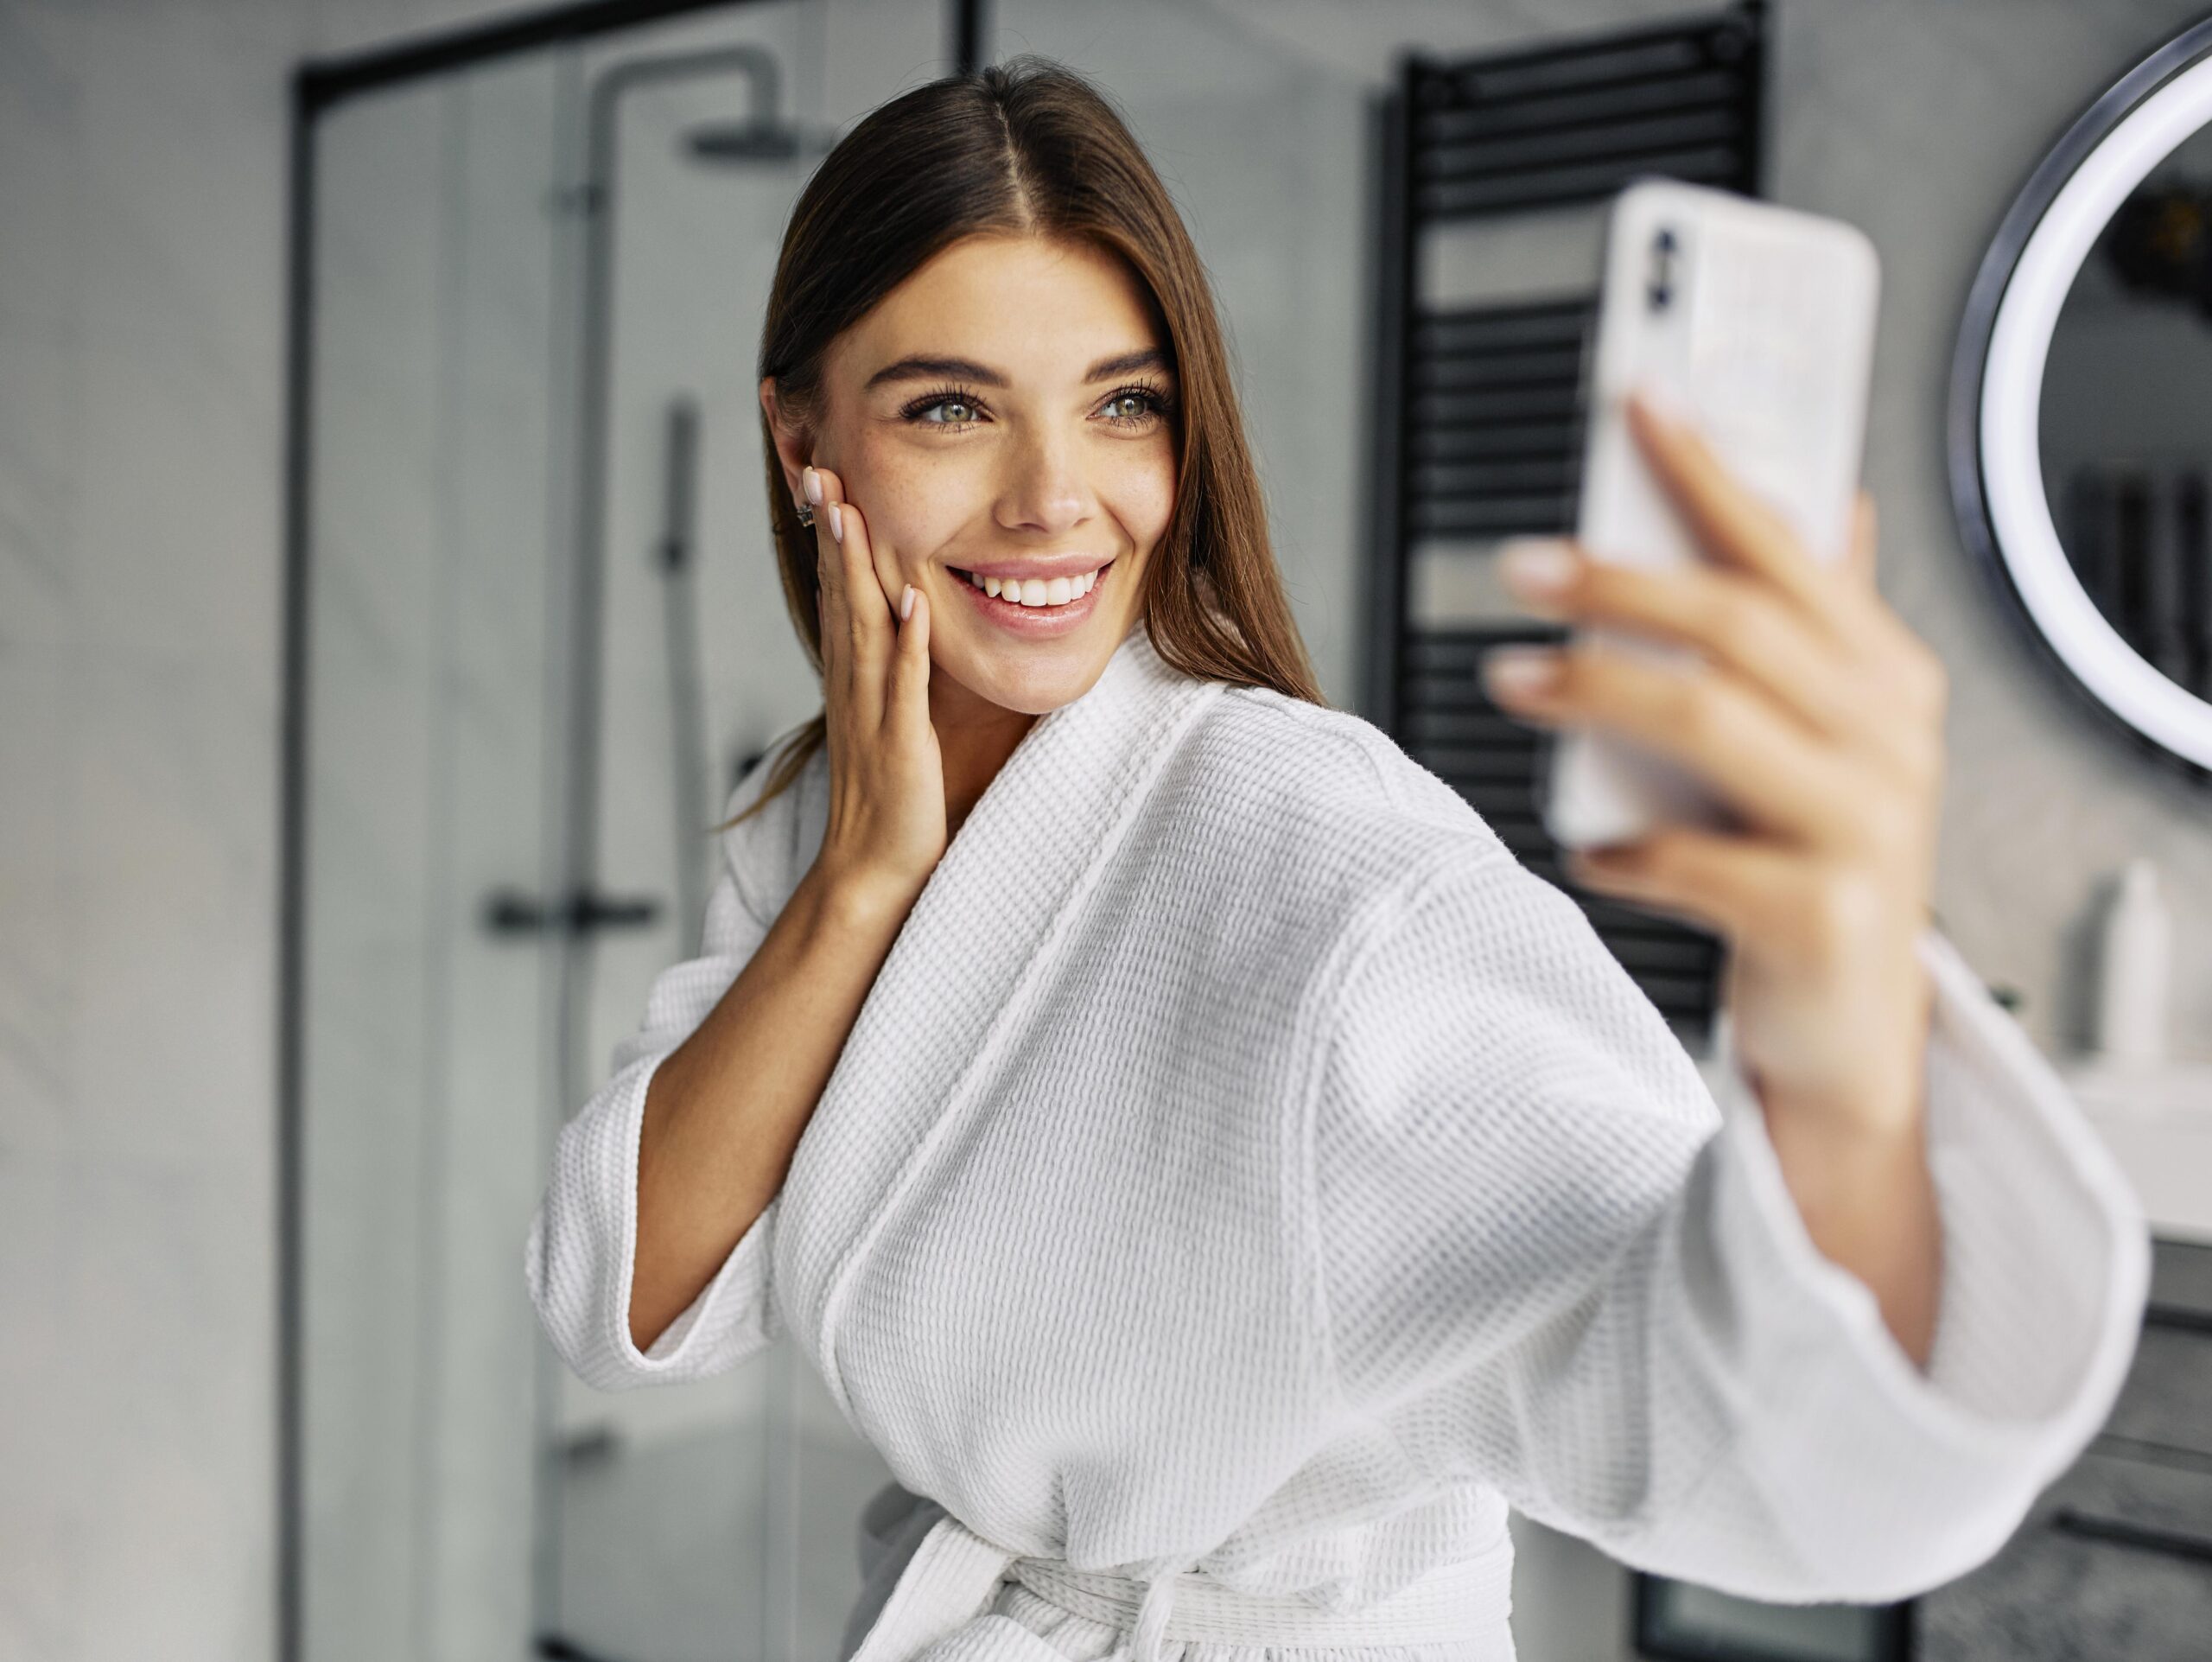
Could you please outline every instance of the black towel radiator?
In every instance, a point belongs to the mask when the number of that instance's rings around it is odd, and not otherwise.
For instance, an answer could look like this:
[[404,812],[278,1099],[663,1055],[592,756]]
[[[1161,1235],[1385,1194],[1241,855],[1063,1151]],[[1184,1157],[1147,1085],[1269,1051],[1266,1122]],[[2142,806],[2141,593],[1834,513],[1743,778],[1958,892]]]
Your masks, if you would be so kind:
[[1694,1054],[1710,1054],[1725,942],[1710,933],[1579,888],[1567,875],[1538,812],[1553,735],[1509,718],[1485,695],[1477,669],[1484,652],[1506,641],[1555,642],[1565,630],[1523,614],[1497,623],[1426,625],[1413,614],[1414,564],[1424,546],[1570,531],[1575,519],[1583,423],[1581,367],[1595,311],[1594,268],[1578,290],[1473,306],[1427,303],[1419,281],[1427,233],[1601,201],[1638,175],[1657,175],[1758,194],[1768,23],[1761,0],[1746,0],[1723,11],[1446,62],[1409,55],[1382,107],[1371,570],[1364,691],[1368,715],[1476,807],[1528,866],[1569,894]]

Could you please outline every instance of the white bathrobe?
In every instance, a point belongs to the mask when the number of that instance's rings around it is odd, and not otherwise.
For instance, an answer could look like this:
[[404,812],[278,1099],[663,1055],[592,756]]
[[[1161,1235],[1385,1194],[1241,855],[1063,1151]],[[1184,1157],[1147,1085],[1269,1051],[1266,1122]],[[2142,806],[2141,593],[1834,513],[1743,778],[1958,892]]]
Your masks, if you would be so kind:
[[[1866,1289],[1811,1246],[1739,1073],[1720,1098],[1572,900],[1525,868],[1459,795],[1357,716],[1185,676],[1161,661],[1140,624],[1086,695],[1038,720],[958,831],[897,937],[798,1146],[785,1185],[690,1309],[643,1353],[627,1334],[641,1108],[653,1069],[718,1003],[812,859],[827,813],[823,757],[764,813],[727,832],[701,956],[665,971],[610,1078],[564,1130],[526,1254],[529,1289],[557,1350],[585,1380],[611,1390],[721,1372],[788,1333],[923,1511],[877,1588],[868,1662],[1097,1656],[1110,1643],[1173,1662],[1254,1662],[1287,1631],[1347,1656],[1505,1659],[1509,1508],[1588,1539],[1626,1563],[1760,1599],[1889,1601],[1956,1576],[1993,1552],[2107,1414],[2130,1356],[2148,1273],[2145,1224],[2127,1187],[2027,1038],[1939,933],[1919,942],[1937,991],[1925,1086],[1946,1253],[1935,1353],[1924,1375],[1896,1347]],[[1143,1589],[1141,1629],[1102,1589]],[[1413,1614],[1363,1630],[1363,1608]],[[1290,1614],[1240,1628],[1242,1610]]]

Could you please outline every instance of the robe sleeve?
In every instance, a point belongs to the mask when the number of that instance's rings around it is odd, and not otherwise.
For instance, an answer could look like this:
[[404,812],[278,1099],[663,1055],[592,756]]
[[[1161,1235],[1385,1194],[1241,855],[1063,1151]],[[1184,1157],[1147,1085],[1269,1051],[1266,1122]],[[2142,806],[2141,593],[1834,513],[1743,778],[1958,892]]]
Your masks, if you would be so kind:
[[[765,938],[771,922],[740,882],[744,851],[769,832],[774,806],[725,836],[726,857],[707,906],[700,955],[664,970],[654,979],[639,1030],[614,1048],[611,1076],[564,1127],[556,1139],[548,1181],[524,1249],[526,1283],[542,1324],[558,1353],[584,1382],[607,1391],[694,1379],[728,1370],[782,1335],[771,1292],[770,1257],[780,1193],[739,1239],[711,1280],[645,1351],[637,1348],[628,1320],[638,1219],[638,1157],[645,1096],[657,1067],[703,1022]],[[756,768],[730,801],[732,813],[749,801],[761,771]]]
[[1925,1078],[1929,1155],[1944,1234],[1938,1334],[1924,1373],[1891,1339],[1869,1289],[1815,1249],[1789,1194],[1757,1105],[1732,1067],[1719,1100],[1664,1020],[1570,897],[1511,858],[1465,854],[1408,882],[1350,963],[1315,1084],[1312,1186],[1329,1368],[1353,1416],[1382,1433],[1412,1488],[1471,1479],[1491,1485],[1529,1517],[1586,1539],[1633,1566],[1768,1602],[1890,1602],[1955,1578],[1993,1555],[2105,1419],[2132,1354],[2148,1277],[2147,1230],[2133,1194],[2046,1061],[1942,936],[1928,930],[1916,945],[1936,988]]

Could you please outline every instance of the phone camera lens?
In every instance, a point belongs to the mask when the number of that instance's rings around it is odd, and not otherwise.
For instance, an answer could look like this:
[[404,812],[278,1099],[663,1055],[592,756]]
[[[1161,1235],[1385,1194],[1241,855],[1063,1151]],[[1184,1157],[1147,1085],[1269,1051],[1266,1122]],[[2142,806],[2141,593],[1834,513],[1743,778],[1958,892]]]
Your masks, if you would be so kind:
[[1666,283],[1654,283],[1649,285],[1647,291],[1649,309],[1654,311],[1664,310],[1670,305],[1672,296],[1671,289]]
[[1679,245],[1675,234],[1669,228],[1662,227],[1656,232],[1654,241],[1655,250],[1662,254],[1670,254],[1675,252]]

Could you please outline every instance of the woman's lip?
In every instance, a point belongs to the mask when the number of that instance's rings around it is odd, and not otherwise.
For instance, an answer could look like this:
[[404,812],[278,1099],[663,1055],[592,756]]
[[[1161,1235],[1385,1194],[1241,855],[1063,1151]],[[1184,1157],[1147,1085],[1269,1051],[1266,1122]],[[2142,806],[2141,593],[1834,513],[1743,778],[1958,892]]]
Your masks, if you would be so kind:
[[1038,638],[1058,636],[1080,626],[1093,610],[1099,590],[1110,580],[1109,567],[1100,567],[1098,579],[1085,594],[1058,607],[1030,608],[989,595],[961,575],[957,584],[969,598],[985,620],[1013,634]]

